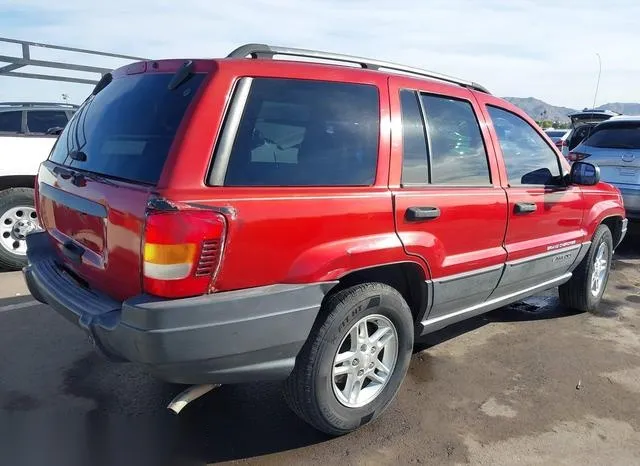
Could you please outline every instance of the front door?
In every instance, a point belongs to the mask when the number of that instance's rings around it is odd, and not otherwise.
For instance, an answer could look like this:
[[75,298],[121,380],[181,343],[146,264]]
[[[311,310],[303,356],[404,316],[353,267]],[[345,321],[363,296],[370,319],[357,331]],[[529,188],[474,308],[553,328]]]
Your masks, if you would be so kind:
[[470,92],[462,87],[454,91],[434,83],[432,88],[429,84],[398,77],[390,79],[391,89],[392,115],[401,115],[401,121],[392,122],[392,128],[401,128],[402,132],[393,131],[392,160],[401,162],[392,172],[390,183],[393,192],[397,231],[407,253],[419,256],[427,262],[431,273],[431,288],[432,306],[428,319],[433,322],[457,312],[464,313],[469,308],[485,301],[497,285],[503,270],[506,253],[503,246],[507,215],[507,201],[505,191],[500,187],[495,160],[491,147],[484,144],[489,134],[478,124],[477,107]]
[[500,297],[535,286],[556,280],[566,274],[577,258],[586,233],[582,228],[583,204],[582,192],[578,186],[567,186],[564,181],[564,168],[557,153],[547,142],[540,130],[516,114],[488,103],[486,110],[493,124],[493,132],[502,155],[504,175],[504,187],[507,194],[509,219],[505,242],[508,257],[504,274],[493,297]]

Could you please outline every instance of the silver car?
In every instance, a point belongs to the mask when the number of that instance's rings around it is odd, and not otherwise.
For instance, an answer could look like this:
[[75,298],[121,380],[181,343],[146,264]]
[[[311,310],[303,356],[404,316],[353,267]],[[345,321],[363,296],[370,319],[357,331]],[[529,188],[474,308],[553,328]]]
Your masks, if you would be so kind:
[[571,162],[586,159],[590,162],[600,167],[601,179],[616,186],[622,193],[628,218],[640,221],[640,116],[617,116],[598,124],[591,130],[590,135],[572,150],[568,157]]

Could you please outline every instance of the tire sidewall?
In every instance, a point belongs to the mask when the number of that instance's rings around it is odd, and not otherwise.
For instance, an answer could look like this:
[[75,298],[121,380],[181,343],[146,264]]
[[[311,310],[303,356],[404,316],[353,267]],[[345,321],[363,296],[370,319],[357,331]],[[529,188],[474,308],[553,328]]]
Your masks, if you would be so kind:
[[[606,289],[610,275],[613,252],[613,241],[611,231],[605,226],[601,226],[597,231],[595,235],[588,255],[587,256],[587,263],[586,284],[585,288],[587,304],[589,309],[596,309],[598,306]],[[601,244],[606,244],[607,250],[607,272],[603,283],[599,293],[595,297],[591,292],[591,281],[594,269],[594,259]]]
[[[379,416],[394,398],[406,374],[413,349],[413,324],[410,311],[401,296],[385,292],[373,293],[340,303],[335,309],[340,311],[325,334],[326,341],[319,352],[314,377],[315,391],[318,406],[323,417],[338,430],[350,431],[363,425]],[[382,391],[376,398],[366,405],[358,408],[350,408],[343,405],[337,400],[332,387],[332,373],[334,357],[344,337],[354,324],[364,317],[373,314],[379,314],[388,318],[395,326],[398,338],[398,353],[396,362],[389,381]]]
[[[11,188],[7,190],[0,192],[0,217],[9,209],[20,206],[35,208],[34,190],[30,188]],[[18,269],[25,265],[27,261],[26,255],[18,255],[11,252],[4,248],[4,246],[0,245],[0,267],[4,266],[10,269]]]

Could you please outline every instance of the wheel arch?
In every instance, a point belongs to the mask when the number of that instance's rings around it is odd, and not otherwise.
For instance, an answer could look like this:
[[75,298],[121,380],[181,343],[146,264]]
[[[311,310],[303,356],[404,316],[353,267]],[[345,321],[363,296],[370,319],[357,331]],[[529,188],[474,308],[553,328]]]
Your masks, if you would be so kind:
[[339,277],[338,282],[325,296],[325,300],[332,295],[353,286],[365,283],[383,283],[397,290],[405,300],[411,311],[414,322],[419,322],[423,317],[428,307],[430,295],[424,269],[417,263],[409,261],[404,261],[373,266],[349,272]]

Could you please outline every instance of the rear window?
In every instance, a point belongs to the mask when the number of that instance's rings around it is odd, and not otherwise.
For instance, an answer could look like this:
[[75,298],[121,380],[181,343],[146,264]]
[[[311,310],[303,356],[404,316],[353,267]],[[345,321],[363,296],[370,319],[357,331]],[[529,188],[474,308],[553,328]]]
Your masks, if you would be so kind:
[[566,131],[545,131],[547,135],[551,138],[560,138],[565,135]]
[[[116,78],[96,95],[89,98],[77,112],[61,134],[49,159],[60,164],[112,177],[150,184],[157,183],[178,128],[188,106],[204,78],[204,74],[196,74],[171,91],[167,88],[174,74],[141,74]],[[87,156],[85,161],[71,159],[69,153],[82,151]]]
[[255,78],[252,83],[249,95],[231,152],[225,179],[226,186],[325,186],[348,185],[359,186],[372,184],[375,178],[378,150],[379,128],[379,100],[377,88],[369,85],[288,79],[266,79]]
[[584,144],[591,147],[604,148],[629,149],[640,149],[640,123],[631,124],[627,123],[618,125],[607,125],[599,128],[597,127],[593,129],[591,134],[588,139],[584,141]]

